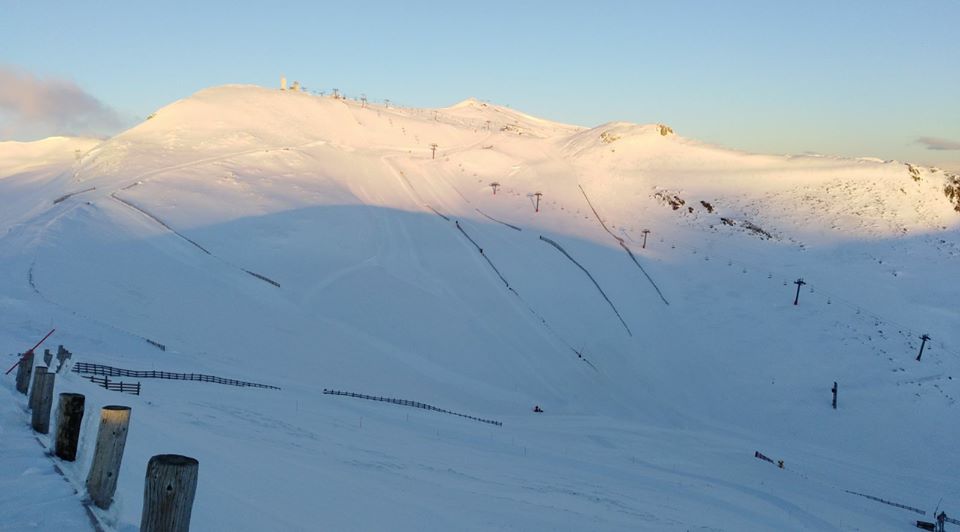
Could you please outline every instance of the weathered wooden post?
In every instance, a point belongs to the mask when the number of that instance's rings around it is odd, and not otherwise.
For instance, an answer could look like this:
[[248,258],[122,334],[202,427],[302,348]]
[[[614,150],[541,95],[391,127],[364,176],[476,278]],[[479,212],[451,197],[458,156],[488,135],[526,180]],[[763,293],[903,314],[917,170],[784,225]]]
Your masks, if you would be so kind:
[[84,413],[85,399],[84,395],[75,393],[60,393],[56,422],[55,456],[67,461],[75,461],[81,425]]
[[837,400],[838,386],[836,380],[833,384],[832,391],[833,396],[832,401],[832,408],[835,409],[837,408]]
[[92,464],[86,482],[87,491],[95,505],[102,509],[108,509],[112,501],[116,488],[128,430],[131,410],[128,406],[109,405],[101,408],[101,417]]
[[47,348],[44,352],[43,358],[45,365],[49,367],[52,361],[53,357],[53,353]]
[[43,374],[47,373],[47,366],[37,366],[35,369],[31,386],[29,392],[28,405],[28,409],[32,411],[36,409],[37,396]]
[[43,434],[48,434],[49,430],[50,418],[55,380],[55,373],[44,372],[39,380],[34,408],[32,414],[32,427],[34,431]]
[[65,366],[66,361],[71,357],[72,353],[68,350],[63,347],[63,345],[58,345],[58,351],[56,357],[59,363],[56,372],[59,373]]
[[198,478],[198,461],[194,458],[178,455],[156,455],[149,460],[146,473],[143,509],[140,528],[140,532],[188,532]]
[[16,377],[16,387],[17,391],[25,395],[27,394],[33,367],[34,356],[34,352],[27,352],[21,356],[18,366],[18,371]]

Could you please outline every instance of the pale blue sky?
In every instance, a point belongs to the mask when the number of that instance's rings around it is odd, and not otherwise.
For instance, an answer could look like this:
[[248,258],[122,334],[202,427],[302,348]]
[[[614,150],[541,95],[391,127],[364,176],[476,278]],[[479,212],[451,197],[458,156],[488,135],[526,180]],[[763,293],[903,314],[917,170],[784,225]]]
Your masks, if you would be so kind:
[[[340,90],[415,106],[446,106],[472,95],[543,117],[589,126],[613,120],[668,123],[682,135],[750,151],[778,153],[813,152],[895,158],[960,168],[960,2],[956,1],[677,1],[379,2],[69,2],[0,0],[0,68],[44,81],[67,79],[118,113],[125,124],[204,87],[227,83],[251,83],[275,87],[281,72],[311,88]],[[6,139],[36,135],[7,113]],[[10,97],[0,88],[0,120]],[[100,129],[117,129],[116,120],[97,124]],[[66,129],[86,127],[67,121]]]

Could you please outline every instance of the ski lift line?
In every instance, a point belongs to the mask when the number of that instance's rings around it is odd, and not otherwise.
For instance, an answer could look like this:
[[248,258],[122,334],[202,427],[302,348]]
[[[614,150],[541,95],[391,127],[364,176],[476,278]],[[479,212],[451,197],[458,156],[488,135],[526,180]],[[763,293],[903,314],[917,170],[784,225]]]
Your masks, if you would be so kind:
[[605,231],[612,236],[625,251],[634,263],[641,271],[653,287],[665,305],[669,305],[668,301],[663,294],[661,290],[649,274],[643,267],[626,244],[623,238],[616,235],[606,226],[587,195],[582,185],[578,185],[589,207]]
[[[815,288],[817,292],[830,299],[868,316],[889,326],[894,326],[915,336],[921,336],[921,332],[915,329],[871,311],[868,307],[858,304],[853,301],[839,296],[832,292],[824,290],[817,285],[808,283],[811,290]],[[710,256],[727,261],[742,268],[758,271],[765,271],[781,277],[782,273],[771,269],[757,266],[739,259],[734,259],[711,250]],[[944,351],[960,358],[960,351],[951,349],[941,340],[932,344],[937,346]],[[695,254],[703,252],[691,246],[690,251]],[[787,277],[782,277],[785,281],[790,282]]]
[[632,332],[613,303],[602,289],[593,276],[589,272],[589,271],[578,262],[574,258],[568,254],[564,248],[554,241],[541,235],[540,234],[539,239],[553,246],[584,272],[607,302],[627,332],[629,336],[633,337]]

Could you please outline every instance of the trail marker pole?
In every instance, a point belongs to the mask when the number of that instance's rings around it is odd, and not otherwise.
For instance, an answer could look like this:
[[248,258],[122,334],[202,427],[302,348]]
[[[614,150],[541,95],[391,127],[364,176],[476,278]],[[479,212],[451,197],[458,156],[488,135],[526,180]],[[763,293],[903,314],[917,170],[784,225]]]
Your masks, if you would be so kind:
[[801,278],[798,279],[798,280],[793,283],[797,285],[797,290],[795,300],[793,304],[798,305],[799,294],[800,292],[801,286],[808,284]]
[[493,195],[496,195],[497,191],[497,189],[501,186],[498,182],[494,182],[489,185],[493,190]]
[[647,237],[648,235],[651,231],[649,229],[645,229],[640,232],[642,232],[644,237],[643,242],[642,248],[645,249],[647,241]]
[[438,144],[434,143],[430,144],[430,145],[432,152],[432,159],[435,159],[435,155]]
[[924,350],[925,344],[930,339],[929,335],[925,334],[921,336],[921,338],[922,342],[918,356],[916,357],[916,361],[920,361],[921,359],[922,354]]
[[832,389],[833,398],[832,399],[832,408],[836,410],[837,408],[837,401],[838,385],[836,381],[834,381]]
[[533,194],[536,197],[535,212],[539,213],[539,204],[542,194],[541,192],[537,192]]

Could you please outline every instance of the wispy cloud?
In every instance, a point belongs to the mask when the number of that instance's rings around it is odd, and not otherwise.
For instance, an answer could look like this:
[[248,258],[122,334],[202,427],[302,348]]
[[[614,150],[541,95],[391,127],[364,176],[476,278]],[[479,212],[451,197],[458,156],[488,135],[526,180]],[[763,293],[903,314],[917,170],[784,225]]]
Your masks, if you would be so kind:
[[927,149],[932,150],[945,151],[960,150],[960,142],[934,137],[918,137],[917,142],[925,146]]
[[112,133],[122,126],[123,121],[117,112],[69,80],[53,78],[40,78],[19,68],[0,65],[0,139],[27,139],[53,135],[94,135]]

